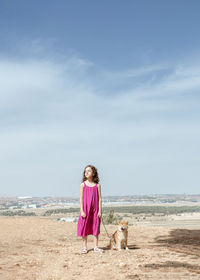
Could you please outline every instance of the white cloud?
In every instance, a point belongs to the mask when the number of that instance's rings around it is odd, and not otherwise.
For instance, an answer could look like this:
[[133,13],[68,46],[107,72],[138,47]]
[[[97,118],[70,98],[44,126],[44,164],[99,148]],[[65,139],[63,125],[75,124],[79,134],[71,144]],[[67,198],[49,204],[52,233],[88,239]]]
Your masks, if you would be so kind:
[[[5,186],[9,194],[24,195],[28,194],[43,195],[47,194],[78,195],[79,188],[69,187],[79,183],[82,173],[82,168],[89,162],[96,164],[101,170],[104,182],[109,188],[103,194],[122,194],[119,187],[123,182],[125,194],[138,193],[167,192],[175,190],[180,193],[179,185],[183,185],[183,192],[187,192],[189,178],[184,173],[184,180],[178,176],[188,167],[193,192],[197,191],[197,183],[200,179],[198,175],[192,176],[192,167],[200,165],[198,145],[200,139],[199,126],[199,95],[200,83],[198,78],[200,71],[200,65],[172,65],[166,66],[158,65],[113,73],[97,73],[93,63],[74,57],[57,62],[49,59],[32,58],[18,61],[3,58],[0,63],[0,91],[1,129],[0,133],[1,143],[0,150],[1,162],[0,167],[3,171],[0,184]],[[115,86],[128,82],[130,86],[124,90]],[[173,175],[171,181],[166,179],[170,171]],[[132,183],[139,186],[138,190],[132,190]],[[137,85],[131,83],[131,79],[138,79]],[[108,84],[108,95],[102,93]],[[157,179],[153,181],[156,171],[160,174]],[[177,168],[177,175],[173,170]]]

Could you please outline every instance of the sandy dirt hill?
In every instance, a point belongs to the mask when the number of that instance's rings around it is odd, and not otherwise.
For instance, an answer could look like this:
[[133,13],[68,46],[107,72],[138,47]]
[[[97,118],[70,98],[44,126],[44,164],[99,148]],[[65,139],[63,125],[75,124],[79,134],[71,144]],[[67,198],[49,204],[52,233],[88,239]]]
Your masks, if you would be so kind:
[[[55,220],[33,217],[0,217],[0,280],[61,280],[80,279],[84,280],[89,279],[163,279],[200,279],[200,229],[171,228],[167,227],[131,226],[129,228],[128,245],[130,250],[116,251],[112,251],[107,248],[109,241],[102,224],[99,239],[99,247],[104,248],[104,253],[96,253],[92,251],[93,247],[93,237],[89,235],[88,242],[88,249],[91,249],[87,254],[81,255],[82,242],[81,238],[76,236],[77,223],[72,223],[60,222]],[[116,226],[111,225],[106,227],[110,234],[115,231]]]

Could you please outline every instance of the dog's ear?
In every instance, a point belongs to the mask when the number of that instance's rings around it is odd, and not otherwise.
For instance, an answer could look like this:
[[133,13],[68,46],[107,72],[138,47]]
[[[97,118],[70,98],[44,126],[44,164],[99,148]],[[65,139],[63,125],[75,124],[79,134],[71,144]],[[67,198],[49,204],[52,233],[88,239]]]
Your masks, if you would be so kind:
[[123,224],[128,225],[128,222],[126,221],[122,221],[118,224]]

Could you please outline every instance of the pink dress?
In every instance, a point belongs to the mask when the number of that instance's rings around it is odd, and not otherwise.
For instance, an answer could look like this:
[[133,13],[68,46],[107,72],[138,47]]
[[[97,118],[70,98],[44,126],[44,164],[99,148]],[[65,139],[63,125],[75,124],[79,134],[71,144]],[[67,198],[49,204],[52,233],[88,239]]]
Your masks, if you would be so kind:
[[93,235],[97,236],[100,232],[100,226],[101,220],[98,216],[99,206],[98,192],[98,188],[97,184],[93,187],[91,187],[87,186],[84,181],[83,194],[83,209],[87,217],[83,218],[80,213],[77,225],[77,236],[82,236]]

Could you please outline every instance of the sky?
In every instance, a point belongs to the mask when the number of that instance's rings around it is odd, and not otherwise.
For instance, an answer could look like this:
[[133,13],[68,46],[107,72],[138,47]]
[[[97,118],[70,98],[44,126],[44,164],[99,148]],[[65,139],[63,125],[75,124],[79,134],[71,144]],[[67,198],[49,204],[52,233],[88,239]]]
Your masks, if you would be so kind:
[[0,171],[0,196],[63,196],[78,197],[84,169],[86,165],[91,164],[97,167],[103,196],[112,195],[173,194],[199,194],[200,180],[200,39],[199,33],[200,23],[199,11],[200,1],[169,0],[167,1],[153,0],[100,1],[78,0],[69,1],[35,0],[30,1],[0,0]]

